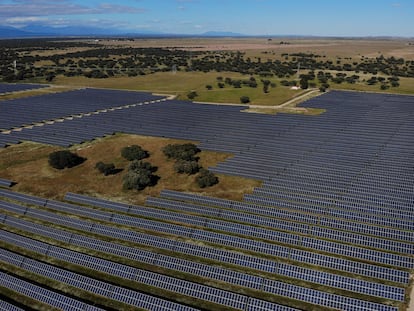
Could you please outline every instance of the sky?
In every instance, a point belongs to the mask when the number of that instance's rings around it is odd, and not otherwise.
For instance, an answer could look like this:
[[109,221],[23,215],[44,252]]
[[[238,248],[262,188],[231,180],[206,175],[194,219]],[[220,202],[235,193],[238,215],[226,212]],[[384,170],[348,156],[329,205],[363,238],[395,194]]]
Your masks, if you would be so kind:
[[110,28],[120,29],[126,32],[148,31],[175,34],[200,34],[210,31],[242,33],[248,35],[304,35],[327,36],[393,36],[414,37],[414,0],[218,0],[120,0],[116,1],[102,0],[0,0],[0,25],[20,28],[30,25],[36,25],[58,27],[70,26]]

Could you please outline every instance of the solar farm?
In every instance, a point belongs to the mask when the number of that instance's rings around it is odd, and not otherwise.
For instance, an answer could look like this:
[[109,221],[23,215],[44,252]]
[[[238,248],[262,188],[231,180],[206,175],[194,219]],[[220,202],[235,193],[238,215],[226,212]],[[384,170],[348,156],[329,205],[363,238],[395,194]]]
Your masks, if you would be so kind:
[[[201,150],[229,153],[233,156],[209,169],[217,174],[259,180],[261,184],[238,201],[195,193],[164,189],[159,196],[148,196],[144,204],[138,205],[68,191],[61,200],[15,191],[12,186],[24,182],[24,176],[11,180],[0,174],[1,276],[0,310],[24,310],[42,307],[69,310],[338,310],[407,310],[414,268],[414,96],[333,91],[308,100],[300,106],[327,110],[319,115],[280,114],[272,115],[245,112],[246,106],[201,104],[142,92],[87,88],[62,92],[0,101],[0,149],[28,141],[66,148],[118,133],[196,141]],[[0,84],[0,92],[29,89],[37,86],[9,86]]]

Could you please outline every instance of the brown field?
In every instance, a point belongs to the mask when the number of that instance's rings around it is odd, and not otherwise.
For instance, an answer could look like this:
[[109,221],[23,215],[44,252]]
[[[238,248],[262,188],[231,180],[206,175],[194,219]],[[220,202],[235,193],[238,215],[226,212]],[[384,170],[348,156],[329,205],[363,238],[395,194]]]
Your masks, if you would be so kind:
[[[267,38],[187,38],[173,39],[169,38],[165,39],[137,39],[133,41],[101,40],[96,43],[112,46],[149,47],[178,48],[186,50],[211,51],[245,51],[249,55],[255,55],[260,54],[265,51],[269,52],[269,56],[274,51],[278,57],[282,53],[296,53],[300,52],[324,55],[329,58],[336,57],[375,57],[382,54],[386,57],[403,57],[409,59],[414,59],[414,46],[409,44],[414,40],[404,39],[371,39],[306,39],[274,38],[271,37]],[[290,44],[280,44],[280,42],[287,42]]]
[[[48,156],[51,152],[62,149],[57,147],[27,142],[22,144],[0,149],[0,177],[18,182],[13,188],[16,191],[29,193],[47,198],[62,199],[66,192],[83,193],[105,198],[137,204],[142,204],[147,196],[158,196],[161,190],[168,189],[187,191],[236,200],[241,200],[244,193],[251,192],[253,188],[261,185],[258,181],[235,177],[219,175],[219,184],[209,188],[201,189],[195,182],[195,175],[176,174],[173,169],[174,161],[166,158],[161,150],[164,145],[175,143],[185,143],[183,141],[161,138],[119,134],[73,147],[72,151],[87,159],[84,163],[71,169],[57,170],[48,165]],[[154,174],[161,177],[156,186],[139,191],[122,189],[122,180],[129,162],[121,157],[120,152],[122,148],[136,143],[150,152],[150,157],[144,160],[159,168]],[[203,151],[199,154],[201,165],[205,168],[211,167],[231,156],[230,154]],[[116,167],[125,170],[115,175],[104,176],[95,169],[95,164],[99,161],[106,163],[114,163]]]

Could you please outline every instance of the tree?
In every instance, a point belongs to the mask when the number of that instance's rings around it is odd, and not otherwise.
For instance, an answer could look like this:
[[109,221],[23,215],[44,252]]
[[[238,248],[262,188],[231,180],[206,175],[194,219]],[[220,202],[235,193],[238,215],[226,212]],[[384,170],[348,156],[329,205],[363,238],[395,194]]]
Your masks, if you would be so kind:
[[124,189],[131,190],[131,189],[142,190],[146,188],[147,186],[151,186],[155,185],[158,179],[158,176],[151,174],[157,169],[149,163],[136,160],[132,161],[128,167],[128,171],[127,172],[123,179],[123,185]]
[[123,157],[129,161],[140,160],[141,160],[148,157],[149,155],[149,153],[145,150],[140,147],[141,146],[135,145],[131,145],[133,146],[124,147],[121,151],[121,153],[122,157]]
[[197,173],[200,169],[200,167],[197,161],[193,160],[189,161],[183,160],[179,160],[175,163],[174,168],[176,172],[181,174],[184,173],[189,175]]
[[197,146],[191,143],[186,143],[188,144],[169,144],[162,148],[163,153],[169,158],[172,158],[178,160],[182,160],[189,161],[196,160],[196,159],[195,155],[201,151],[197,147]]
[[242,104],[246,104],[250,102],[250,98],[247,96],[242,96],[240,97],[240,101]]
[[212,186],[218,183],[219,181],[218,177],[213,174],[215,173],[209,172],[211,171],[205,169],[201,169],[199,174],[196,178],[196,181],[200,188],[203,188]]
[[105,176],[113,174],[115,174],[116,171],[115,166],[113,163],[110,163],[106,164],[100,161],[96,163],[95,168],[99,170],[99,172],[103,174]]
[[87,159],[82,157],[81,157],[76,154],[71,152],[67,150],[61,150],[63,151],[58,151],[50,153],[48,163],[54,168],[58,169],[71,168],[78,165],[82,163]]
[[192,100],[199,95],[197,93],[196,91],[191,91],[187,94],[187,98],[191,100]]
[[309,85],[308,86],[308,81],[307,79],[303,77],[302,79],[301,77],[300,84],[301,89],[308,89]]

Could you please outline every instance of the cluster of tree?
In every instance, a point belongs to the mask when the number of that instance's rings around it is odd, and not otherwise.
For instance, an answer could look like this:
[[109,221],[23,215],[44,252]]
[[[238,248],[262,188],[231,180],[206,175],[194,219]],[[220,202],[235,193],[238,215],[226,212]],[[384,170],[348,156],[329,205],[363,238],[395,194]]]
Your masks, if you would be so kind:
[[51,152],[53,153],[49,154],[48,162],[52,167],[60,170],[66,168],[71,168],[83,163],[83,162],[87,159],[80,156],[75,153],[73,153],[68,150],[60,150],[62,151]]
[[[249,75],[257,75],[264,78],[276,76],[282,79],[294,76],[297,72],[298,67],[311,71],[324,70],[344,72],[354,71],[366,74],[406,77],[414,77],[414,61],[401,58],[379,56],[375,58],[362,57],[359,61],[352,60],[348,58],[331,60],[323,56],[310,53],[304,53],[282,54],[282,60],[276,59],[263,60],[260,56],[252,58],[241,52],[187,51],[177,48],[140,48],[118,47],[111,48],[85,42],[67,41],[59,41],[48,39],[37,39],[33,40],[0,40],[0,78],[5,81],[27,80],[35,78],[42,78],[51,82],[57,75],[76,76],[82,75],[92,78],[105,78],[117,75],[125,75],[132,76],[150,74],[159,71],[170,71],[173,67],[178,71],[225,72],[236,72]],[[35,54],[35,51],[50,50],[64,50],[70,47],[83,47],[76,52]],[[251,87],[257,87],[257,81],[242,80],[231,83],[235,88],[245,84]],[[51,62],[51,66],[36,66],[40,62]],[[218,81],[218,87],[224,87],[226,81]],[[15,59],[17,63],[16,71],[13,65]]]
[[140,146],[136,145],[130,145],[132,146],[128,146],[121,149],[121,156],[127,160],[129,161],[140,160],[149,157],[149,153]]
[[123,178],[123,188],[127,190],[135,189],[136,190],[142,190],[149,186],[154,186],[157,182],[159,178],[158,176],[153,174],[158,168],[153,166],[148,162],[141,161],[137,160],[133,160],[128,166],[127,172]]
[[[253,88],[257,88],[258,84],[257,79],[253,76],[252,76],[248,79],[234,79],[227,77],[223,79],[223,78],[224,77],[220,76],[216,78],[218,82],[218,84],[217,84],[219,88],[224,88],[226,85],[231,86],[234,88],[241,88],[245,86]],[[263,85],[263,91],[264,93],[268,93],[270,87],[275,88],[276,84],[267,79],[261,79],[260,81]],[[263,76],[267,76],[264,73]]]
[[105,163],[101,161],[100,161],[96,163],[95,168],[101,173],[105,176],[116,174],[117,172],[121,171],[120,169],[116,169],[114,164],[112,163]]
[[200,188],[210,187],[218,183],[219,181],[218,177],[208,170],[203,168],[199,163],[199,159],[196,155],[200,152],[196,145],[189,143],[185,144],[170,144],[161,149],[167,158],[176,160],[174,166],[175,172],[182,174],[184,173],[190,175],[199,173],[196,177],[196,182]]

